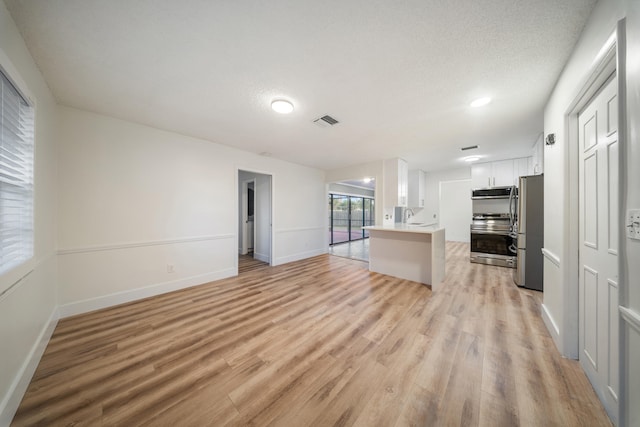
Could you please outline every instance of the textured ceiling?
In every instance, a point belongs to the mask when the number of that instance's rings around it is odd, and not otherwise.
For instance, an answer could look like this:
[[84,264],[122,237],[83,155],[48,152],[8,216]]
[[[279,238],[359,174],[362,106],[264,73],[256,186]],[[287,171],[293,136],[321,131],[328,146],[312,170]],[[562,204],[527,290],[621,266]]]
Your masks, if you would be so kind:
[[[62,104],[117,117],[306,165],[326,169],[394,157],[406,158],[411,168],[433,170],[463,166],[461,146],[480,145],[473,153],[489,160],[527,155],[543,128],[543,107],[596,1],[592,0],[450,0],[415,0],[267,1],[145,0],[127,1],[81,0],[5,0],[54,96]],[[291,99],[296,110],[286,117],[270,111],[270,101],[278,96]],[[313,120],[328,113],[341,122],[327,129],[313,124]],[[480,96],[492,96],[494,101],[482,109],[470,109],[469,102]]]

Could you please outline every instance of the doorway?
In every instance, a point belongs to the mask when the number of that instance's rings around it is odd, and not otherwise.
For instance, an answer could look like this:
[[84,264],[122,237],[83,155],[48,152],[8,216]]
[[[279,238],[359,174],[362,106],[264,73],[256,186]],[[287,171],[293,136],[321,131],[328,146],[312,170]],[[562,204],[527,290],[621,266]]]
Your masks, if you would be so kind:
[[362,227],[367,226],[374,225],[375,210],[374,199],[369,197],[353,196],[329,193],[329,242],[330,246],[341,243],[365,239],[369,236],[368,230],[363,230]]
[[[238,170],[238,252],[241,260],[247,261],[249,259],[261,262],[271,266],[273,261],[272,252],[272,175],[244,170]],[[248,264],[245,262],[240,262],[239,265]]]
[[369,262],[369,232],[362,227],[375,225],[375,178],[363,178],[340,181],[328,184],[328,232],[329,254]]

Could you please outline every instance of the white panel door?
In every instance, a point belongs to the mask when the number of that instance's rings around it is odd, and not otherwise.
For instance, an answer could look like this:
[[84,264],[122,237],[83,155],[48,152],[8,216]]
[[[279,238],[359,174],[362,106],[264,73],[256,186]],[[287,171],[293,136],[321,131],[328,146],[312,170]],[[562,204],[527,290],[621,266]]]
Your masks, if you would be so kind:
[[618,415],[618,317],[617,313],[618,297],[618,242],[617,237],[618,221],[618,183],[617,80],[614,74],[579,115],[579,195],[580,199],[579,228],[580,243],[579,266],[580,319],[579,358],[583,368],[611,418],[615,421]]
[[472,205],[470,193],[472,183],[471,180],[459,180],[457,181],[444,181],[440,182],[440,198],[439,202],[440,210],[440,220],[439,225],[445,228],[445,236],[447,241],[470,242],[470,226],[472,219]]

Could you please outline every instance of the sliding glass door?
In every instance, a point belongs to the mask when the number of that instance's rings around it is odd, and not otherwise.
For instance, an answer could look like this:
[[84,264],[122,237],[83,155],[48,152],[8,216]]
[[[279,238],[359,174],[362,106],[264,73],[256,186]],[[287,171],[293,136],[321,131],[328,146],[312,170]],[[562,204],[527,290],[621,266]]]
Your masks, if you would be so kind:
[[374,225],[374,200],[366,197],[339,195],[341,194],[329,194],[329,221],[330,245],[351,241],[363,239],[368,237],[368,231],[362,229],[363,226]]
[[349,196],[335,195],[331,194],[330,197],[332,209],[331,212],[330,228],[331,232],[331,239],[330,244],[334,244],[346,242],[350,241],[350,235],[349,231],[350,229],[349,218],[350,214],[349,205]]

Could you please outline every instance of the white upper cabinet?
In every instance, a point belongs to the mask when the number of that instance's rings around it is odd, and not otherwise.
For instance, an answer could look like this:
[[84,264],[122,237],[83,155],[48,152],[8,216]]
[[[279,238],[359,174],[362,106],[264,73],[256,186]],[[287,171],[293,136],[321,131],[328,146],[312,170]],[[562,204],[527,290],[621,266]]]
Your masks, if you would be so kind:
[[544,173],[544,144],[542,134],[536,143],[534,147],[533,153],[532,160],[531,174],[535,174],[536,175]]
[[491,186],[507,186],[514,185],[514,164],[514,160],[504,160],[502,161],[492,162],[492,168],[493,174]]
[[489,187],[493,185],[491,184],[493,175],[492,170],[492,163],[480,163],[471,165],[472,188],[480,188]]
[[414,208],[416,207],[421,208],[425,208],[425,172],[421,170],[409,170],[408,197],[408,208]]
[[388,208],[396,206],[402,206],[406,207],[408,202],[408,165],[405,160],[398,158],[384,160],[384,206]]
[[476,164],[471,167],[472,184],[473,188],[495,187],[517,185],[519,176],[532,175],[532,157],[511,159],[506,160]]
[[533,166],[532,157],[527,157],[525,158],[514,159],[514,170],[515,174],[514,176],[516,181],[514,185],[518,185],[518,177],[523,176],[533,175]]

